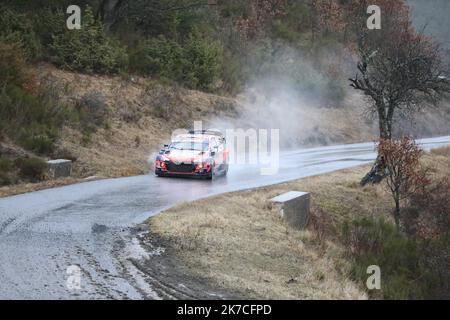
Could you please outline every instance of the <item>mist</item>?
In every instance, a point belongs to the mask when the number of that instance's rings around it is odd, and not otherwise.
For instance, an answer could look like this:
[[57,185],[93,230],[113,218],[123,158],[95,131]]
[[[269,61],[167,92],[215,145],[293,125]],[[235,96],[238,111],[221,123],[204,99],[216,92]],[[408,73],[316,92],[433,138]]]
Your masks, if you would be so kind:
[[411,11],[411,15],[414,27],[419,31],[424,29],[424,33],[433,37],[446,49],[450,51],[450,20],[449,16],[450,12],[450,1],[446,0],[408,0],[407,3],[409,4]]
[[[307,146],[318,146],[371,140],[372,135],[376,132],[371,120],[366,118],[361,104],[365,104],[364,99],[349,88],[346,79],[355,72],[354,68],[356,64],[353,57],[348,55],[341,47],[329,48],[322,48],[314,55],[278,43],[269,58],[256,65],[253,75],[248,83],[244,92],[237,97],[240,113],[238,119],[214,119],[209,125],[220,130],[233,129],[279,129],[280,137],[280,147],[284,150],[295,149]],[[333,74],[328,73],[333,68],[337,68]]]
[[[246,86],[246,90],[237,97],[240,113],[238,119],[213,119],[208,125],[221,130],[232,129],[280,129],[280,147],[285,150],[306,147],[369,141],[375,140],[378,135],[376,116],[367,112],[369,101],[358,92],[350,88],[347,79],[355,74],[357,58],[354,54],[336,43],[317,49],[313,54],[309,51],[292,47],[280,42],[264,43],[264,57],[255,55],[255,59],[249,62],[252,75]],[[446,48],[450,50],[450,20],[447,15],[450,11],[450,0],[410,0],[413,23],[416,29],[432,36]],[[449,134],[448,123],[450,119],[450,106],[445,101],[439,109],[425,109],[408,118],[398,114],[396,118],[398,125],[395,131],[398,135],[407,134],[417,138]]]

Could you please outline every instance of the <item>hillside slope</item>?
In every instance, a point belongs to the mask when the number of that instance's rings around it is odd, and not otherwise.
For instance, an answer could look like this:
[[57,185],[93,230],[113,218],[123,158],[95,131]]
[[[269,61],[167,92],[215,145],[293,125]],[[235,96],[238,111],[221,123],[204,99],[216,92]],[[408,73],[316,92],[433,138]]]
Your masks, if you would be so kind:
[[[149,78],[133,76],[97,76],[65,71],[48,64],[40,64],[32,68],[39,84],[56,97],[60,105],[76,109],[81,105],[96,110],[77,125],[67,119],[55,144],[55,151],[46,157],[40,156],[18,145],[6,136],[0,140],[0,155],[13,159],[19,157],[36,157],[44,160],[66,158],[74,160],[72,179],[26,184],[20,178],[14,186],[4,186],[0,188],[0,197],[61,184],[72,183],[91,176],[98,178],[127,176],[147,173],[150,169],[149,160],[170,137],[173,130],[180,128],[191,128],[195,121],[203,121],[203,127],[215,127],[223,130],[233,128],[280,129],[280,144],[282,149],[297,148],[310,146],[349,143],[372,140],[377,136],[376,123],[365,114],[364,99],[352,93],[347,95],[340,107],[313,104],[294,94],[276,90],[269,92],[254,87],[233,98],[186,89],[174,83],[167,83]],[[447,124],[450,118],[450,107],[445,107],[421,115],[416,123],[405,121],[403,127],[419,136],[428,136],[448,133]],[[104,120],[100,123],[91,118],[100,112]],[[89,124],[85,128],[83,121]]]

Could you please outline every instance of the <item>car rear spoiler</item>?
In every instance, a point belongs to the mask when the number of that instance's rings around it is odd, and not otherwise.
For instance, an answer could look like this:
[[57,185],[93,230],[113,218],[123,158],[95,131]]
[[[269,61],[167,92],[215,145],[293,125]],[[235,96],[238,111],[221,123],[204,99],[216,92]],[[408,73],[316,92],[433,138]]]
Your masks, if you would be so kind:
[[219,130],[205,129],[203,130],[191,130],[190,129],[189,134],[201,134],[214,135],[218,136],[222,138],[224,138],[224,135]]

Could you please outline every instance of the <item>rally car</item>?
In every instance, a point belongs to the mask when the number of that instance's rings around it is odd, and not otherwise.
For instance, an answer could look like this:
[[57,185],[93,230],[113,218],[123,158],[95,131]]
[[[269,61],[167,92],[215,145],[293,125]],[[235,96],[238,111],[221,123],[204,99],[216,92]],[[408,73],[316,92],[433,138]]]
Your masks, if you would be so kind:
[[228,151],[226,147],[226,140],[221,132],[213,130],[199,130],[195,131],[191,130],[186,134],[176,136],[170,144],[165,146],[157,155],[155,161],[155,174],[158,176],[175,176],[196,177],[210,179],[217,175],[226,175],[228,170]]

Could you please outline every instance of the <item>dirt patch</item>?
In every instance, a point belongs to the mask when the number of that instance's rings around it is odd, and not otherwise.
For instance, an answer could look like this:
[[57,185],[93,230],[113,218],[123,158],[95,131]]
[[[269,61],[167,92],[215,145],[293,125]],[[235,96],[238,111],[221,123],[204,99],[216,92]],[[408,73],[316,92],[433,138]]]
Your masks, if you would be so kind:
[[145,233],[140,238],[140,244],[150,256],[148,259],[132,259],[132,262],[137,269],[145,274],[150,280],[152,288],[161,298],[166,299],[238,299],[242,297],[237,293],[234,294],[217,287],[206,281],[204,278],[195,276],[189,266],[179,259],[168,242],[162,238],[152,233]]

